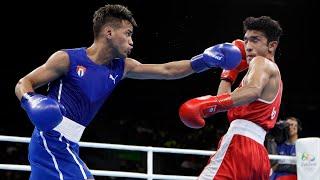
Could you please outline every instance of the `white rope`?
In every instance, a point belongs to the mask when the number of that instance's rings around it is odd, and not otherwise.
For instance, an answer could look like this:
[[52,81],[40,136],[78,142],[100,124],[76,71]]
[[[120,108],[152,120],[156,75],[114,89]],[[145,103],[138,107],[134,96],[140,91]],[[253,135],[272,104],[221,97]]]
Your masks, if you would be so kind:
[[[140,146],[129,145],[113,144],[101,143],[83,142],[79,142],[79,146],[84,147],[94,148],[113,149],[120,150],[141,151],[146,152],[151,151],[161,153],[168,153],[183,154],[204,155],[211,155],[216,152],[214,151],[199,150],[187,149],[167,148],[156,147]],[[24,137],[10,136],[0,135],[0,141],[17,142],[25,143],[29,143],[30,142],[30,138]]]
[[[149,177],[147,174],[141,173],[125,172],[119,171],[115,171],[97,170],[90,170],[91,173],[96,176],[100,176],[119,177],[124,177],[135,178],[146,179]],[[198,177],[192,176],[186,176],[166,175],[158,174],[154,174],[150,176],[150,177],[154,179],[158,179],[175,180],[194,180]],[[0,164],[0,169],[7,170],[29,171],[31,171],[31,167],[28,165],[20,165],[4,164]]]
[[0,164],[0,169],[7,170],[11,170],[26,171],[31,171],[31,167],[28,165],[21,165],[5,164]]
[[[209,156],[215,153],[215,151],[188,149],[167,148],[155,147],[126,145],[116,144],[97,143],[87,142],[79,142],[80,147],[97,148],[110,149],[123,150],[138,151],[147,152],[147,173],[141,173],[127,172],[117,171],[95,170],[91,170],[92,174],[98,176],[121,177],[125,177],[145,179],[151,180],[154,179],[177,180],[194,180],[198,177],[190,176],[165,175],[159,174],[153,174],[153,152],[162,153],[189,154],[196,155],[204,155]],[[29,143],[31,138],[25,137],[21,137],[0,135],[0,141],[12,142]],[[30,166],[26,165],[2,164],[0,164],[0,169],[9,170],[29,171],[31,170]],[[291,156],[275,155],[269,155],[270,160],[285,160],[296,163],[296,157]]]
[[30,138],[24,137],[10,136],[0,135],[0,141],[15,142],[28,143],[30,142]]

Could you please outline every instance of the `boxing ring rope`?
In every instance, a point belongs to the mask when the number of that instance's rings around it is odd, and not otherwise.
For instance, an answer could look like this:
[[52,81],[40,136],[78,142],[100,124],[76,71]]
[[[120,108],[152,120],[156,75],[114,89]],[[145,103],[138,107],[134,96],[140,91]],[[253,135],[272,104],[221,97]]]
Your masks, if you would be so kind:
[[[138,151],[147,152],[147,173],[142,173],[128,172],[118,171],[96,170],[90,170],[92,174],[97,176],[120,177],[137,178],[150,180],[155,179],[178,180],[194,180],[198,178],[194,176],[167,175],[159,174],[153,174],[153,153],[168,153],[181,154],[202,155],[209,156],[216,152],[214,151],[203,150],[187,149],[167,148],[144,146],[125,145],[117,144],[97,143],[89,142],[79,142],[80,147],[97,148],[108,149],[121,150]],[[31,171],[30,165],[5,164],[0,164],[0,169],[5,170]],[[12,142],[29,143],[31,138],[26,137],[8,136],[0,135],[0,141]],[[291,156],[275,155],[269,155],[270,160],[284,160],[289,161],[296,164],[296,157]]]

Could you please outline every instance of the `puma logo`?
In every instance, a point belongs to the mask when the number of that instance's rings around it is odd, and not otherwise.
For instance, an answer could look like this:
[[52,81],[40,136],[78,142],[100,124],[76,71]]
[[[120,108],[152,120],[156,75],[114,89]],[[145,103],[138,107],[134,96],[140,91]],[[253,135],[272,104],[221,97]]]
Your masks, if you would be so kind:
[[118,76],[117,74],[114,78],[112,74],[109,74],[109,78],[114,81],[112,82],[115,84],[116,79]]

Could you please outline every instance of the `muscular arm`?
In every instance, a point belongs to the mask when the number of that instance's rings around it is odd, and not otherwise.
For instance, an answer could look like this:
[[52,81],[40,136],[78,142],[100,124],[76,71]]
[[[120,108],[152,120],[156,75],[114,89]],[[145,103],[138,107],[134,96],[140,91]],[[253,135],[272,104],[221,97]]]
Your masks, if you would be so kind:
[[220,82],[217,94],[218,95],[225,93],[231,93],[231,87],[232,85],[229,81],[221,80],[221,82]]
[[50,56],[46,63],[37,68],[19,80],[15,88],[15,93],[18,99],[20,100],[24,93],[28,92],[32,92],[37,88],[47,83],[56,79],[67,72],[69,67],[69,58],[66,52],[62,51],[57,51],[57,52]]
[[[182,104],[179,109],[179,114],[180,118],[185,125],[192,128],[200,128],[204,126],[206,121],[203,119],[209,117],[219,112],[223,112],[231,108],[252,102],[259,98],[265,95],[267,90],[266,85],[271,84],[270,79],[272,80],[274,73],[272,66],[270,61],[262,57],[255,57],[250,63],[248,71],[242,86],[238,88],[231,93],[227,93],[230,89],[231,83],[227,84],[224,80],[220,85],[220,90],[217,92],[221,95],[213,96],[209,95],[195,98],[189,100]],[[225,93],[221,92],[225,90]]]
[[125,64],[125,72],[124,77],[126,77],[136,79],[177,79],[185,77],[195,72],[192,69],[190,64],[190,60],[185,60],[177,61],[161,64],[142,64],[139,62],[133,59],[129,58],[127,58]]
[[257,57],[251,61],[249,65],[249,68],[248,72],[246,76],[246,80],[245,84],[241,87],[234,90],[231,94],[232,99],[234,103],[234,105],[232,106],[237,106],[245,104],[250,103],[261,97],[261,95],[265,86],[268,82],[271,76],[271,72],[270,68],[268,64],[268,60],[262,57]]

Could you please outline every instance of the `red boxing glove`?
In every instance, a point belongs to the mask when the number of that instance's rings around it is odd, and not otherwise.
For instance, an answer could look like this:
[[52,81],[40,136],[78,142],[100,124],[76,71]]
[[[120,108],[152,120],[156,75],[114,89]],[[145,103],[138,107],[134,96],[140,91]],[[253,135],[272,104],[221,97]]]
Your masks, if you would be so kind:
[[219,112],[222,112],[227,110],[232,107],[233,103],[230,93],[226,93],[217,96],[213,96],[209,95],[196,98],[187,101],[183,104],[180,106],[179,113],[180,118],[183,123],[187,126],[191,128],[196,128],[194,129],[202,128],[205,124],[205,120],[203,119],[211,116]]
[[244,41],[238,39],[236,40],[235,40],[231,43],[233,44],[239,48],[241,52],[242,58],[241,62],[240,63],[235,69],[229,70],[223,70],[221,74],[221,80],[225,80],[231,82],[229,83],[233,84],[237,77],[239,73],[247,69],[248,67],[247,61],[246,60],[246,56],[244,44]]
[[239,48],[241,52],[242,58],[242,59],[246,59],[245,47],[244,46],[244,41],[239,39],[234,40],[232,43],[233,44]]

